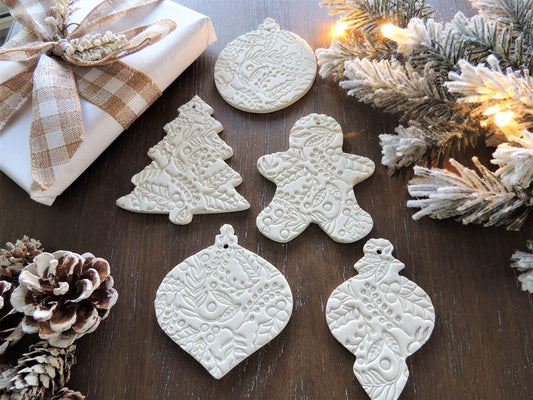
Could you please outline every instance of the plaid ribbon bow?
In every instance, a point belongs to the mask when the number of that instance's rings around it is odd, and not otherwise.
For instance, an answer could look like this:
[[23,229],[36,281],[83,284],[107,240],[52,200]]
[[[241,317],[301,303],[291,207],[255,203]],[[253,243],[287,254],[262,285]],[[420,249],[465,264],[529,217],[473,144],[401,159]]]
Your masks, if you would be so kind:
[[69,161],[85,137],[80,96],[107,112],[126,129],[139,115],[161,95],[161,91],[148,75],[127,65],[118,59],[155,43],[176,28],[176,23],[169,18],[114,34],[109,32],[103,35],[91,34],[102,26],[135,10],[161,0],[106,0],[99,3],[77,24],[69,24],[69,15],[77,10],[71,8],[77,0],[69,2],[65,0],[4,0],[14,18],[26,28],[16,37],[0,48],[0,61],[20,61],[26,66],[25,70],[0,83],[0,131],[28,99],[32,97],[32,119],[30,137],[32,172],[35,182],[44,190],[54,183],[57,170]]

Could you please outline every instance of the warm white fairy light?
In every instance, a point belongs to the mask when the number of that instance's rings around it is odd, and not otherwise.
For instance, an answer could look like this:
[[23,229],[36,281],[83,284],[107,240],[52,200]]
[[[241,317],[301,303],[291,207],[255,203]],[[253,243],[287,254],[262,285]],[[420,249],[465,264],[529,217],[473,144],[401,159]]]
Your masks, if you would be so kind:
[[497,127],[504,133],[507,138],[514,136],[519,137],[521,136],[521,132],[516,121],[513,119],[514,113],[510,110],[505,111],[501,111],[497,112],[494,116],[494,122]]
[[494,117],[494,121],[496,125],[500,128],[502,128],[507,125],[511,122],[513,118],[513,114],[512,111],[508,110],[509,111],[501,111],[496,113]]
[[486,109],[484,113],[484,115],[489,116],[493,115],[501,111],[501,107],[497,105],[493,106],[491,106]]
[[387,23],[382,25],[380,29],[382,35],[387,38],[391,40],[395,41],[399,44],[405,44],[410,40],[408,36],[408,30],[400,28],[392,23]]
[[334,29],[333,33],[335,37],[341,36],[345,33],[344,32],[347,28],[347,23],[343,21],[338,21],[335,26]]

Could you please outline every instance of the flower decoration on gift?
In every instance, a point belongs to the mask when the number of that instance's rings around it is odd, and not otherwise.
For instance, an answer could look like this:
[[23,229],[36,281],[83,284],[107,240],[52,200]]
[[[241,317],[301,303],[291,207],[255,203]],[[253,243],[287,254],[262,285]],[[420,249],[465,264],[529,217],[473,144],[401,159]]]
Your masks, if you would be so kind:
[[0,48],[0,61],[19,61],[26,67],[23,71],[0,82],[0,131],[29,98],[32,102],[32,121],[30,130],[30,142],[32,173],[35,182],[43,189],[49,188],[54,182],[59,169],[70,160],[82,142],[85,135],[80,98],[87,100],[108,113],[126,129],[139,115],[161,95],[161,91],[148,75],[129,66],[120,59],[158,41],[176,28],[174,20],[165,19],[117,33],[107,32],[101,35],[97,31],[116,19],[126,16],[133,11],[159,2],[161,0],[106,0],[99,3],[78,22],[74,22],[76,0],[69,2],[65,0],[4,0],[14,18],[24,26],[21,33]]

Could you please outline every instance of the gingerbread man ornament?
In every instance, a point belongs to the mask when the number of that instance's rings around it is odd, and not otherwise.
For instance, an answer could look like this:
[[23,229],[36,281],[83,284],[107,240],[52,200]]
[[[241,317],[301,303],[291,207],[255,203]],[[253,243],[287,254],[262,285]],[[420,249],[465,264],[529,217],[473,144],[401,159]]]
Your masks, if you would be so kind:
[[288,242],[303,232],[310,223],[316,223],[335,241],[343,243],[351,243],[363,238],[371,231],[373,224],[371,216],[359,207],[352,187],[367,178],[374,172],[374,163],[369,158],[342,152],[343,137],[342,129],[334,118],[321,114],[311,114],[298,120],[291,130],[289,140],[291,145],[287,151],[266,155],[258,159],[257,165],[259,172],[278,186],[272,201],[257,217],[257,227],[264,235],[277,242]]

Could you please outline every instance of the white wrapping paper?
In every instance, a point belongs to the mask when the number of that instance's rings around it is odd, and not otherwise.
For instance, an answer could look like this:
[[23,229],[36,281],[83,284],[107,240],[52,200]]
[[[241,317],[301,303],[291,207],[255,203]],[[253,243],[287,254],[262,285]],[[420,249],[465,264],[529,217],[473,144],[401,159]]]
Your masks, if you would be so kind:
[[[43,191],[33,183],[29,142],[29,137],[31,122],[31,101],[27,102],[23,107],[0,133],[0,169],[31,195],[33,200],[46,205],[51,205],[55,199],[59,195],[91,165],[94,160],[102,153],[123,130],[122,126],[108,114],[96,106],[81,98],[81,103],[86,137],[70,161],[63,166],[54,183],[48,190]],[[163,91],[212,43],[217,40],[210,18],[170,1],[164,1],[154,6],[146,7],[103,27],[102,31],[108,30],[117,32],[133,27],[150,23],[165,18],[176,20],[177,28],[163,39],[144,49],[121,59],[129,65],[148,74]],[[11,76],[22,70],[20,64],[15,62],[0,62],[0,79]]]

